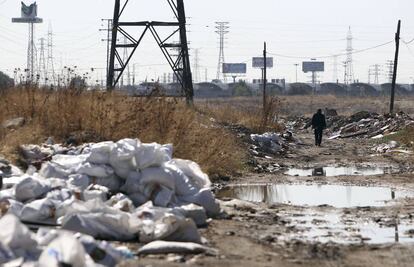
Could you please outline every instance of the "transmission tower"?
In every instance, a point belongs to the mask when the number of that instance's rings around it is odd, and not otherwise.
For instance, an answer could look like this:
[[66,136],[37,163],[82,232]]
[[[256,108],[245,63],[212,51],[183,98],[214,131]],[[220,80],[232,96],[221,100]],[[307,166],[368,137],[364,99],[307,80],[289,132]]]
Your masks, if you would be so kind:
[[394,62],[393,60],[389,60],[386,62],[386,66],[387,70],[385,74],[386,74],[386,78],[389,83],[392,83],[394,71]]
[[46,83],[48,83],[48,81],[51,85],[55,85],[56,83],[54,65],[53,46],[53,36],[52,27],[50,23],[49,24],[47,37],[47,55],[46,72],[47,76],[46,77]]
[[200,81],[200,75],[199,54],[199,49],[195,49],[194,52],[194,61],[193,66],[194,72],[193,79],[196,83]]
[[106,65],[106,77],[108,77],[109,71],[109,62],[111,47],[111,41],[112,23],[112,19],[101,19],[102,21],[107,23],[106,28],[102,28],[98,30],[101,31],[106,31],[107,36],[103,39],[101,39],[102,42],[106,42],[107,46],[107,50]]
[[369,82],[371,81],[371,77],[374,76],[374,82],[372,83],[376,84],[379,84],[379,77],[381,70],[380,65],[378,64],[374,64],[376,65],[371,65],[369,71]]
[[333,81],[336,82],[338,81],[338,57],[336,54],[333,58]]
[[[191,69],[188,50],[185,9],[183,0],[168,0],[166,1],[170,7],[176,20],[172,22],[150,21],[146,21],[132,22],[122,21],[122,15],[129,1],[125,0],[121,7],[121,0],[115,0],[114,14],[112,31],[111,46],[111,50],[109,64],[109,70],[107,80],[107,85],[108,89],[113,89],[120,79],[136,50],[140,44],[147,31],[151,33],[177,78],[188,103],[192,102],[193,98],[193,87]],[[157,29],[161,28],[175,27],[174,31],[166,37],[162,38]],[[134,37],[132,33],[128,33],[128,29],[133,27],[140,27],[144,30],[138,37]],[[123,48],[131,48],[128,58],[124,61],[117,50]],[[120,44],[117,39],[118,33],[127,38],[129,44]],[[171,50],[178,47],[180,52],[177,58],[172,57]],[[179,36],[179,43],[173,43],[170,41],[177,33]],[[115,67],[117,63],[119,67]]]
[[228,29],[230,28],[229,26],[229,22],[215,22],[216,26],[215,25],[216,31],[215,31],[219,36],[219,55],[217,72],[216,79],[220,81],[220,76],[223,76],[224,83],[225,81],[226,83],[226,78],[224,74],[222,75],[222,69],[223,63],[225,63],[224,49],[224,45],[225,35],[229,33]]
[[42,37],[42,38],[39,39],[40,43],[39,62],[38,69],[38,73],[40,80],[41,81],[45,84],[46,84],[47,78],[46,64],[45,51],[45,43],[46,39]]
[[352,84],[354,81],[353,62],[353,38],[351,30],[351,27],[349,27],[349,30],[347,36],[347,45],[346,52],[345,71],[344,83],[347,84]]

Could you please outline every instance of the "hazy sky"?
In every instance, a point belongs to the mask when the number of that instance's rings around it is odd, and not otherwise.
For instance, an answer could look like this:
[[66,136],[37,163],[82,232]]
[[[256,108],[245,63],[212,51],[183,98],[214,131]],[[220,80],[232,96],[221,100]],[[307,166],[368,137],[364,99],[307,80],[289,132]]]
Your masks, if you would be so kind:
[[[263,41],[267,41],[269,53],[278,54],[275,58],[275,68],[269,70],[269,78],[285,78],[289,81],[295,81],[295,64],[307,59],[344,53],[346,48],[346,34],[350,25],[354,38],[353,47],[357,50],[368,48],[394,40],[398,18],[402,20],[402,37],[400,61],[399,82],[410,83],[414,74],[414,43],[404,44],[414,39],[414,0],[258,0],[254,1],[240,0],[185,0],[192,57],[195,49],[199,49],[200,64],[199,73],[200,79],[204,81],[206,68],[209,80],[216,77],[218,58],[218,35],[214,33],[214,21],[229,21],[231,28],[226,40],[225,58],[228,63],[246,62],[248,66],[247,78],[260,78],[260,71],[251,68],[251,57],[262,55]],[[106,25],[101,22],[101,18],[111,18],[113,13],[113,0],[38,0],[38,15],[44,19],[44,23],[36,27],[36,38],[45,37],[49,23],[53,26],[54,38],[55,68],[76,65],[83,72],[93,67],[98,69],[106,67],[106,44],[100,40],[105,38],[105,33],[98,30]],[[11,18],[20,16],[20,0],[0,0],[0,70],[11,74],[15,67],[25,67],[27,46],[27,25],[11,23]],[[169,71],[159,49],[148,34],[143,46],[134,58],[139,79],[153,79]],[[395,45],[391,44],[354,55],[355,77],[362,81],[367,81],[369,65],[382,64],[383,75],[380,76],[380,82],[385,82],[386,61],[394,58]],[[173,18],[166,0],[131,0],[124,20],[172,20]],[[326,65],[326,72],[320,75],[321,81],[330,81],[334,78],[333,67],[333,58],[324,58]],[[342,82],[344,71],[342,63],[346,58],[341,55],[338,59],[338,77]],[[310,81],[309,75],[299,72],[299,81]],[[96,75],[100,76],[102,71],[98,71]],[[24,1],[29,4],[34,1]]]

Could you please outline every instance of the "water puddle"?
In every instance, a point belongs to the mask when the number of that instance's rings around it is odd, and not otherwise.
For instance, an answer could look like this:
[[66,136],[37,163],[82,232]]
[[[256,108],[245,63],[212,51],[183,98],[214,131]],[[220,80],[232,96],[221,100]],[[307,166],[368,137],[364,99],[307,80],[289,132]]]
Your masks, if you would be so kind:
[[337,176],[368,176],[388,174],[394,172],[393,168],[389,167],[362,167],[354,166],[352,167],[325,167],[310,169],[290,169],[286,172],[284,174],[291,176],[307,177],[316,176],[336,177]]
[[270,204],[288,204],[298,206],[314,206],[327,205],[339,208],[369,206],[384,206],[387,202],[399,197],[403,197],[403,193],[394,191],[390,188],[382,187],[344,186],[340,185],[296,185],[274,184],[267,184],[265,185],[246,185],[228,186],[219,191],[217,195],[220,199],[224,197],[237,199],[254,202],[260,202]]
[[359,243],[375,244],[396,243],[409,243],[414,242],[414,227],[412,222],[399,223],[397,219],[392,225],[382,225],[369,221],[364,221],[361,219],[349,218],[345,218],[339,213],[324,214],[318,214],[290,217],[290,221],[289,225],[295,227],[296,231],[294,231],[287,236],[288,239],[296,239],[305,240],[311,242],[321,242],[323,243],[332,242],[344,244]]

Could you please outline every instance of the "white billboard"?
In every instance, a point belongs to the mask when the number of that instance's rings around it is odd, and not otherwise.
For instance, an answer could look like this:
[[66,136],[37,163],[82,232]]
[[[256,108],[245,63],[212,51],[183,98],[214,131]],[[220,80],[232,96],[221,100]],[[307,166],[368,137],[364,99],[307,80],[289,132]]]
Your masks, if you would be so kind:
[[[264,58],[262,57],[254,57],[252,61],[252,64],[253,68],[264,68]],[[274,64],[273,57],[267,57],[266,60],[266,67],[269,68],[273,68]]]
[[307,73],[308,72],[324,72],[324,62],[316,61],[306,61],[308,62],[303,62],[302,67],[303,72]]
[[224,63],[223,66],[223,73],[226,74],[246,74],[247,72],[247,65],[244,63]]

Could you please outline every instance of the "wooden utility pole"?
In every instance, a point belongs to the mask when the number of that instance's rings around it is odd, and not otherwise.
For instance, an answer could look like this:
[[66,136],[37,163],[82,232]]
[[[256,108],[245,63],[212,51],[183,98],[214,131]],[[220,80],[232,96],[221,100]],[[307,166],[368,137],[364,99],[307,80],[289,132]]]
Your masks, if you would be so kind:
[[266,114],[267,98],[266,94],[267,78],[267,55],[266,42],[264,42],[263,58],[264,60],[263,77],[263,112],[264,116]]
[[390,110],[390,114],[393,114],[394,112],[395,91],[398,66],[399,51],[400,35],[401,24],[401,20],[399,20],[398,23],[397,32],[395,36],[396,48],[394,63],[394,68],[392,81],[391,90]]

